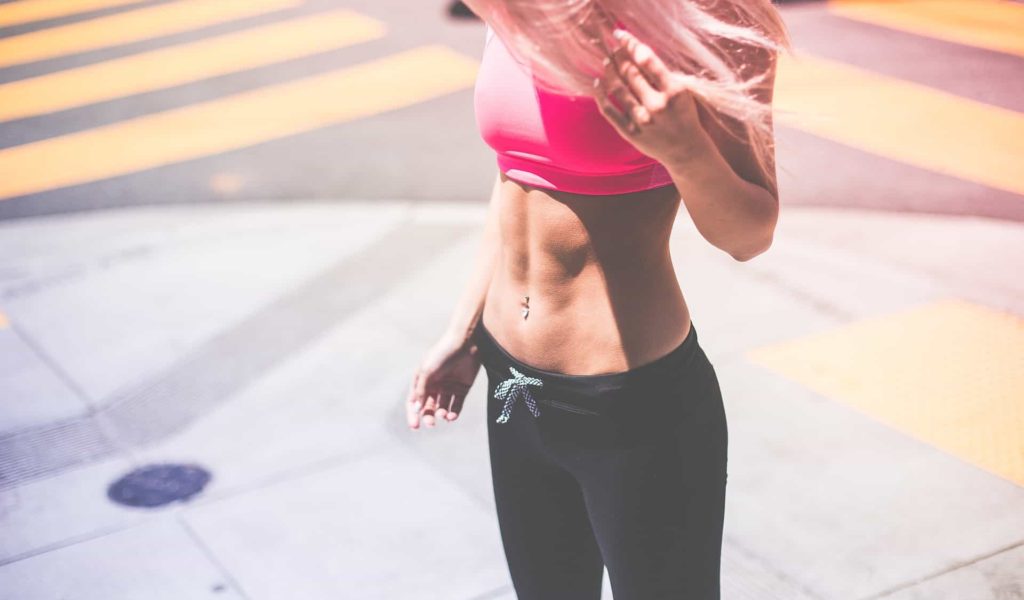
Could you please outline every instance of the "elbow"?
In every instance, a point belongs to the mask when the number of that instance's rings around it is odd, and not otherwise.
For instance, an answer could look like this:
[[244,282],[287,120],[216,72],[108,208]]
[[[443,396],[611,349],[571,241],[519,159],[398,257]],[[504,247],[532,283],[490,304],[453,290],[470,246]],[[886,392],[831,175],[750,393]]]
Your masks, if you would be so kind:
[[735,260],[741,262],[746,262],[767,251],[771,246],[773,242],[775,227],[777,222],[778,214],[776,211],[755,236],[754,234],[745,237],[742,247],[738,245],[728,250],[729,255]]
[[770,247],[772,243],[772,237],[770,234],[767,239],[756,245],[730,251],[729,254],[735,260],[741,262],[746,262],[767,251]]
[[746,262],[765,252],[771,247],[780,212],[778,198],[764,187],[750,185],[758,191],[759,197],[747,204],[753,206],[753,214],[748,215],[742,227],[738,227],[731,232],[727,239],[715,245],[727,253],[735,260],[741,262]]

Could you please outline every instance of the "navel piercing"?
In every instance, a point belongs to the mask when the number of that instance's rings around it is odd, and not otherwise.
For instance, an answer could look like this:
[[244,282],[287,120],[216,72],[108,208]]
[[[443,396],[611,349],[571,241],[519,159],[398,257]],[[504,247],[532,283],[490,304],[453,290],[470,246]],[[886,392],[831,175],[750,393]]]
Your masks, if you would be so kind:
[[529,311],[529,295],[525,296],[524,297],[522,313],[524,320],[528,317]]

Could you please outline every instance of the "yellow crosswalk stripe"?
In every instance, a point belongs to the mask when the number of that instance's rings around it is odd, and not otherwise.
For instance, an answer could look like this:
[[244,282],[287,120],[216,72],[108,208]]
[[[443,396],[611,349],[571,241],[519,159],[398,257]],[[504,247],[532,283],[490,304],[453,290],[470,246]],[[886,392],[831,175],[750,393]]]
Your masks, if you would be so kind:
[[169,111],[141,117],[56,138],[0,150],[0,200],[126,174],[183,161],[209,156],[403,107],[473,86],[479,63],[442,45],[429,45],[408,50],[356,66]]
[[387,29],[383,22],[344,9],[249,29],[187,44],[156,50],[109,61],[0,85],[0,121],[26,117],[187,83],[215,76],[271,64],[382,37]]
[[184,0],[176,2],[42,30],[0,39],[0,67],[4,67],[94,50],[192,30],[198,28],[301,5],[303,0]]
[[830,0],[828,6],[831,12],[843,17],[961,44],[1024,56],[1024,4],[1006,0]]
[[922,168],[1024,195],[1024,114],[964,98],[922,85],[885,76],[830,60],[800,54],[795,57],[784,55],[780,61],[776,81],[775,103],[779,110],[775,117],[779,122],[846,145]]
[[16,2],[0,4],[0,27],[5,27],[85,13],[102,9],[141,3],[144,0],[21,0]]
[[952,297],[896,313],[870,318],[821,333],[751,350],[748,358],[835,401],[842,402],[883,423],[1011,481],[1024,486],[1024,324],[1024,318]]

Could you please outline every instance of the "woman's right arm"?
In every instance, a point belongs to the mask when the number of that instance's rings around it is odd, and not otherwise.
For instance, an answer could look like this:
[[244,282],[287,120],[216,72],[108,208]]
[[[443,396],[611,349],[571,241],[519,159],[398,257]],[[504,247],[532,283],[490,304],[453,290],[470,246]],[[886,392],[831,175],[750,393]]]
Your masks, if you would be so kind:
[[418,430],[421,417],[428,426],[434,426],[436,418],[452,422],[457,417],[480,368],[480,362],[471,339],[481,318],[487,292],[500,255],[499,202],[503,176],[499,170],[491,193],[481,246],[470,279],[458,301],[447,327],[416,370],[407,400],[407,420],[410,428]]
[[448,334],[463,342],[468,342],[482,317],[484,302],[500,253],[500,239],[498,209],[502,179],[500,170],[495,179],[491,194],[483,235],[482,243],[471,278],[459,300],[449,323]]

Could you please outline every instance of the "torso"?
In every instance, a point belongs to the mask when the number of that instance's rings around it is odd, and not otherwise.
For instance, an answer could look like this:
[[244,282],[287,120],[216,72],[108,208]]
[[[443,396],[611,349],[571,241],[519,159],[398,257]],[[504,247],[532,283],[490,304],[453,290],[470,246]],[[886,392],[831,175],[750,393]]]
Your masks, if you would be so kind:
[[[593,100],[553,94],[536,88],[531,73],[509,53],[508,49],[490,30],[475,88],[475,114],[483,138],[498,152],[499,170],[504,162],[498,207],[502,250],[485,299],[482,321],[498,342],[521,361],[541,369],[577,375],[618,373],[652,361],[678,347],[689,331],[689,313],[672,266],[668,242],[681,199],[666,170],[622,139],[602,116]],[[529,295],[529,313],[525,320],[522,315],[523,297]],[[587,175],[584,179],[566,177],[563,170]],[[596,173],[615,173],[611,178],[596,179]]]
[[[586,375],[621,372],[652,361],[678,346],[690,330],[689,312],[672,265],[668,242],[681,199],[674,185],[610,196],[581,195],[527,186],[502,176],[499,212],[502,249],[486,297],[482,318],[485,326],[506,349],[523,362],[542,369],[577,375]],[[529,295],[529,313],[525,320],[522,315],[523,297]]]

